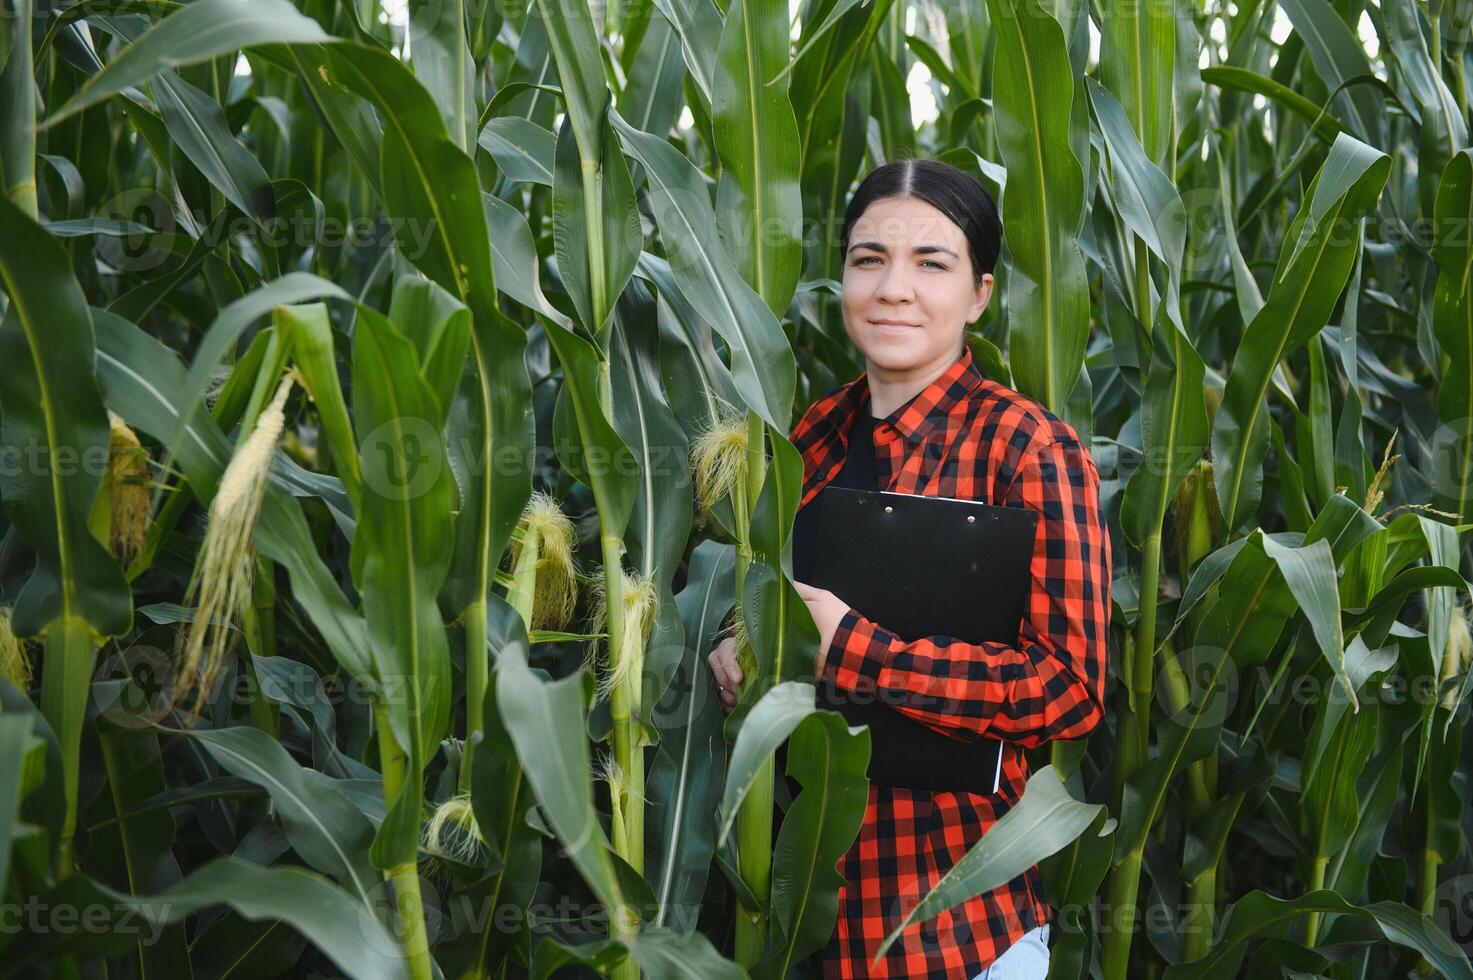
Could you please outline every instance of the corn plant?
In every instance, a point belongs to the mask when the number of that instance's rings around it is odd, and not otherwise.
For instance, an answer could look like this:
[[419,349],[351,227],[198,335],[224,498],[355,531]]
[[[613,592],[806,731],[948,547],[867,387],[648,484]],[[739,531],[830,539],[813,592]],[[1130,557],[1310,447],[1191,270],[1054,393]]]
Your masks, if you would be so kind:
[[[1067,419],[1092,447],[1115,558],[1107,718],[1088,738],[1033,751],[1027,792],[953,873],[898,916],[891,937],[1040,863],[1056,921],[1050,977],[1473,975],[1473,864],[1466,746],[1473,661],[1466,537],[1473,504],[1473,157],[1469,141],[1473,10],[1454,0],[1136,1],[678,0],[632,3],[214,0],[8,4],[0,20],[0,919],[3,975],[538,977],[576,968],[625,977],[815,977],[839,907],[836,862],[854,842],[866,806],[869,733],[814,705],[815,627],[794,587],[789,540],[805,474],[789,433],[806,406],[866,367],[843,333],[838,230],[850,191],[871,166],[905,156],[936,156],[974,175],[999,202],[1005,246],[994,300],[966,337],[984,371]],[[733,633],[745,673],[737,709],[722,713],[704,655]]]

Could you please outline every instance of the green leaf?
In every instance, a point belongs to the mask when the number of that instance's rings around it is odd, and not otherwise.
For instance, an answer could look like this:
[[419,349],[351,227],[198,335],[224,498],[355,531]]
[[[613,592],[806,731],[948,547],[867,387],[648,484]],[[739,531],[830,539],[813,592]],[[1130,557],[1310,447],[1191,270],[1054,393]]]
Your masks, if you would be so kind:
[[75,94],[46,120],[43,129],[127,89],[143,83],[164,70],[202,62],[249,47],[275,43],[314,43],[334,40],[311,19],[299,12],[288,0],[251,0],[250,4],[234,0],[196,0],[164,18],[116,56],[103,70],[86,81]]
[[[1279,0],[1279,4],[1312,58],[1317,73],[1328,88],[1334,91],[1355,77],[1375,76],[1364,48],[1347,23],[1327,0]],[[1374,90],[1363,86],[1346,86],[1334,99],[1343,108],[1345,118],[1351,121],[1360,138],[1377,147],[1385,146],[1384,123],[1385,105]]]
[[717,239],[715,216],[699,172],[664,140],[633,129],[614,111],[609,115],[623,142],[624,149],[643,164],[657,224],[664,239],[673,279],[696,311],[726,340],[731,350],[731,369],[736,385],[747,405],[775,428],[786,434],[791,419],[796,367],[780,324],[758,294],[743,280]]
[[[533,789],[523,775],[514,743],[502,719],[494,679],[487,688],[482,717],[483,727],[471,757],[473,767],[472,800],[476,819],[500,865],[483,893],[488,908],[514,908],[524,914],[509,928],[497,917],[486,923],[485,941],[476,953],[479,969],[489,970],[504,959],[516,945],[530,943],[530,924],[525,914],[537,888],[543,861],[543,836],[527,821],[537,807]],[[493,596],[489,613],[492,646],[500,650],[512,641],[525,647],[527,642],[520,617],[500,596]]]
[[[526,663],[525,644],[514,638],[499,651],[495,673],[495,695],[502,720],[515,746],[525,774],[546,817],[573,862],[611,916],[625,904],[608,840],[594,810],[588,745],[581,719],[586,716],[593,680],[584,670],[560,680],[546,683],[534,675]],[[568,719],[580,720],[579,724],[568,724]]]
[[1321,651],[1355,711],[1359,710],[1345,665],[1345,645],[1341,627],[1338,585],[1335,562],[1328,542],[1321,539],[1298,549],[1282,546],[1265,535],[1261,540],[1265,554],[1276,563],[1299,608],[1309,621]]
[[1310,204],[1297,214],[1286,238],[1294,247],[1282,250],[1267,301],[1244,333],[1212,430],[1214,473],[1226,532],[1243,527],[1256,512],[1261,495],[1262,463],[1268,441],[1265,405],[1272,375],[1279,362],[1322,329],[1348,276],[1361,242],[1360,219],[1373,205],[1389,174],[1389,157],[1344,134],[1338,138],[1307,192]]
[[23,795],[22,777],[24,773],[26,756],[31,749],[33,720],[25,714],[7,712],[0,715],[0,875],[8,878],[12,844],[16,829]]
[[[88,827],[88,873],[108,876],[109,880],[124,883],[131,894],[147,894],[173,886],[181,880],[181,869],[171,849],[177,829],[172,816],[146,817],[127,815],[136,805],[164,791],[165,775],[158,737],[151,731],[130,731],[103,724],[98,726],[98,744],[109,792],[89,807],[88,815],[108,807],[120,818],[108,828]],[[190,970],[190,958],[184,928],[176,925],[151,941],[140,935],[130,960],[142,973],[166,974]]]
[[750,541],[757,560],[748,567],[741,602],[757,664],[757,674],[747,686],[742,703],[733,717],[739,719],[746,705],[778,683],[811,680],[820,637],[810,613],[791,581],[791,548],[788,542],[802,490],[804,465],[800,454],[790,441],[769,430],[768,439],[772,449],[765,480],[751,518]]
[[559,132],[555,160],[552,221],[559,273],[588,335],[596,338],[600,348],[607,348],[608,321],[619,295],[632,273],[642,245],[641,225],[627,166],[612,128],[601,120],[595,158],[582,157],[573,137],[573,121],[568,117]]
[[466,45],[466,9],[463,0],[415,0],[409,7],[409,28],[413,42],[409,46],[410,61],[415,75],[432,96],[442,115],[447,133],[462,150],[468,150],[475,140],[475,113],[473,95],[475,68]]
[[553,166],[557,141],[552,133],[530,120],[514,116],[492,118],[481,131],[478,137],[478,145],[492,155],[503,174],[508,180],[552,186],[554,181]]
[[375,844],[375,864],[402,864],[415,858],[423,789],[420,775],[448,724],[451,698],[448,644],[436,597],[448,571],[454,542],[451,517],[452,483],[435,397],[418,368],[416,349],[387,319],[367,308],[360,308],[355,331],[352,389],[363,479],[362,515],[352,546],[353,568],[358,569],[371,654],[393,734],[409,760],[406,779]]
[[[1427,614],[1427,636],[1434,675],[1440,678],[1449,675],[1446,657],[1458,657],[1457,649],[1450,642],[1449,628],[1453,620],[1453,610],[1459,599],[1457,587],[1440,587],[1427,590],[1423,595]],[[1460,562],[1458,530],[1449,525],[1440,523],[1418,514],[1418,523],[1426,540],[1429,565],[1457,572]],[[1439,699],[1426,699],[1426,704],[1422,705],[1423,722],[1415,782],[1420,781],[1428,747],[1431,725]],[[1445,736],[1451,725],[1454,711],[1449,711],[1444,727]],[[1462,588],[1466,593],[1467,587],[1465,583]]]
[[1321,699],[1317,716],[1306,743],[1302,767],[1299,817],[1314,858],[1324,860],[1339,857],[1360,821],[1359,778],[1376,744],[1378,721],[1375,711],[1345,713],[1346,701],[1354,707],[1366,682],[1395,666],[1397,657],[1394,647],[1371,651],[1358,635],[1345,653],[1345,668],[1353,694],[1343,695],[1338,692]]
[[1009,176],[1000,201],[1007,245],[1012,258],[1007,290],[1010,364],[1018,388],[1057,414],[1066,415],[1066,403],[1080,377],[1088,333],[1088,292],[1082,256],[1076,243],[1084,218],[1084,176],[1068,137],[1075,82],[1063,32],[1055,18],[1035,0],[987,0],[997,38],[993,99],[999,151]]
[[[746,280],[777,316],[787,309],[802,267],[801,230],[803,211],[799,182],[802,166],[797,126],[784,73],[790,66],[788,33],[789,7],[783,0],[730,0],[718,48],[712,111],[714,139],[723,165],[718,186],[716,212],[724,244]],[[841,0],[830,12],[826,22],[831,24],[847,5]]]
[[314,869],[333,876],[346,891],[368,906],[372,904],[381,881],[368,857],[375,830],[366,816],[325,777],[296,763],[275,739],[257,729],[244,726],[216,730],[200,729],[181,732],[201,742],[222,768],[238,777],[256,783],[268,792],[295,852]]
[[333,333],[325,303],[277,306],[272,312],[272,323],[282,334],[316,407],[341,480],[349,497],[357,506],[361,493],[361,474],[356,445],[337,369]]
[[710,977],[725,980],[740,980],[747,975],[740,967],[720,955],[705,936],[698,933],[679,935],[659,928],[649,928],[622,940],[614,939],[595,941],[575,946],[564,943],[551,936],[544,937],[536,948],[531,973],[533,980],[543,980],[562,968],[577,964],[604,974],[613,972],[623,950],[627,950],[643,973],[653,980],[705,980]]
[[723,27],[720,11],[711,0],[653,0],[654,4],[679,37],[686,67],[708,105],[713,101],[714,76],[718,63],[717,50]]
[[[1187,335],[1180,308],[1181,257],[1186,247],[1186,214],[1181,199],[1167,177],[1146,155],[1134,137],[1122,108],[1106,90],[1090,79],[1085,80],[1109,151],[1111,184],[1127,227],[1166,268],[1166,286],[1155,309],[1150,364],[1141,406],[1142,461],[1130,479],[1122,504],[1122,527],[1138,544],[1160,534],[1168,503],[1188,471],[1205,452],[1208,434],[1203,382],[1206,367]],[[1139,319],[1151,314],[1137,309]]]
[[461,302],[436,283],[408,273],[395,281],[388,317],[400,332],[414,343],[424,377],[434,395],[439,414],[436,425],[443,426],[465,367],[471,324],[470,312]]
[[260,163],[229,131],[220,103],[172,72],[164,71],[156,76],[151,87],[165,124],[176,146],[227,199],[244,213],[262,220],[275,214],[274,194],[269,177]]
[[[902,923],[886,937],[871,962],[876,964],[903,931],[973,897],[984,894],[1022,874],[1039,861],[1063,849],[1079,837],[1105,809],[1102,804],[1085,804],[1070,796],[1051,764],[1031,774],[1020,798],[913,908]],[[1103,832],[1114,830],[1108,824]]]
[[1371,920],[1386,939],[1421,953],[1446,977],[1462,980],[1473,977],[1473,969],[1464,953],[1428,918],[1399,903],[1384,901],[1360,907],[1350,904],[1331,890],[1318,890],[1293,899],[1279,899],[1257,890],[1234,903],[1225,914],[1221,927],[1222,937],[1204,958],[1167,967],[1163,980],[1215,980],[1237,976],[1245,951],[1242,945],[1251,939],[1267,937],[1286,937],[1298,916],[1316,912],[1357,916]]
[[572,472],[592,488],[599,513],[600,533],[607,538],[622,538],[627,527],[637,489],[635,474],[629,471],[630,451],[604,414],[599,392],[600,378],[604,371],[594,346],[579,335],[551,325],[545,333],[563,369],[564,381],[560,400],[561,414],[572,424],[577,440],[576,445],[558,445],[560,458],[572,462],[581,455],[588,463],[578,462]]
[[667,400],[663,383],[656,299],[643,282],[633,282],[625,289],[616,308],[609,353],[613,412],[611,420],[638,468],[636,496],[624,537],[632,566],[655,584],[659,604],[643,662],[644,680],[640,702],[642,710],[658,702],[686,649],[683,621],[676,608],[672,588],[692,535],[693,489],[687,466],[668,462],[689,459],[690,441]]
[[782,938],[781,944],[751,971],[758,978],[783,978],[800,960],[825,947],[834,929],[838,908],[838,892],[845,881],[835,867],[858,835],[868,803],[869,782],[866,773],[870,755],[870,733],[866,728],[851,729],[838,712],[820,711],[806,716],[793,733],[787,758],[787,771],[803,788],[785,814],[773,854],[771,917]]
[[482,199],[489,231],[497,282],[507,295],[566,329],[572,330],[572,321],[549,302],[542,290],[540,279],[540,260],[525,216],[516,208],[491,194],[483,193]]
[[1230,65],[1218,65],[1201,69],[1201,79],[1205,83],[1263,96],[1290,111],[1312,125],[1313,130],[1324,142],[1333,143],[1344,131],[1344,127],[1334,115],[1280,82],[1246,68]]
[[59,850],[61,867],[67,869],[78,796],[81,742],[95,651],[105,636],[125,633],[133,619],[129,588],[120,568],[89,528],[89,516],[103,480],[109,449],[109,425],[95,376],[95,342],[89,309],[62,246],[7,197],[0,201],[0,282],[10,306],[0,327],[0,355],[7,367],[0,375],[0,448],[11,462],[0,475],[0,493],[11,528],[34,550],[34,567],[15,599],[12,625],[17,636],[45,636],[42,709],[60,742],[65,773],[67,820]]
[[290,867],[267,868],[235,858],[220,858],[205,865],[174,886],[149,896],[134,896],[117,892],[79,873],[72,875],[41,898],[48,906],[107,910],[108,921],[95,928],[34,934],[12,948],[15,962],[22,963],[42,954],[73,951],[113,955],[129,946],[140,928],[156,930],[211,906],[224,905],[250,921],[284,921],[315,945],[346,974],[366,980],[398,980],[407,976],[398,942],[364,907],[335,885],[312,872]]
[[[0,490],[11,525],[35,550],[38,564],[15,600],[14,629],[19,636],[41,635],[57,622],[85,623],[96,639],[125,632],[131,620],[130,592],[119,568],[88,528],[88,518],[100,487],[109,444],[108,422],[94,374],[95,344],[90,312],[63,248],[8,198],[0,202],[0,284],[11,303],[0,329],[0,351],[8,368],[0,374],[0,402],[3,406],[3,440],[7,453],[32,465],[6,466]],[[79,682],[84,686],[91,664],[78,664]]]
[[1467,230],[1473,226],[1473,151],[1464,150],[1453,156],[1443,172],[1436,197],[1434,227],[1443,230],[1432,247],[1438,270],[1432,308],[1432,326],[1449,366],[1441,373],[1437,407],[1443,426],[1433,444],[1430,472],[1434,505],[1464,513],[1473,510],[1473,245]]
[[535,0],[535,10],[545,30],[557,69],[567,116],[577,143],[579,157],[587,167],[602,159],[600,150],[605,111],[610,100],[608,85],[604,75],[602,54],[589,7],[580,4],[554,7],[546,0]]
[[185,421],[192,418],[196,410],[203,402],[210,377],[221,360],[234,349],[241,335],[259,319],[278,307],[326,297],[349,299],[349,295],[334,283],[306,273],[291,273],[248,293],[222,309],[209,328],[196,354],[177,400],[180,410],[175,429],[166,440],[171,452],[180,453],[185,437]]
[[804,718],[815,711],[816,692],[812,684],[795,681],[788,681],[776,685],[767,691],[743,720],[732,753],[719,811],[717,845],[723,846],[745,795],[751,789],[761,767]]
[[647,776],[646,789],[651,801],[647,816],[652,832],[646,860],[658,904],[654,925],[668,925],[680,932],[693,929],[715,849],[716,811],[722,791],[726,752],[720,714],[716,709],[711,673],[704,659],[734,590],[735,547],[707,539],[698,544],[691,556],[685,587],[675,597],[689,652],[682,656],[673,681],[652,714],[661,737]]
[[1122,7],[1103,19],[1099,67],[1102,84],[1121,102],[1123,116],[1138,139],[1146,159],[1157,167],[1174,166],[1177,123],[1174,83],[1177,42],[1176,8],[1170,3],[1147,2]]
[[[465,402],[452,410],[450,429],[458,454],[463,446],[472,458],[459,457],[469,482],[461,491],[467,518],[458,522],[456,566],[452,581],[453,600],[458,609],[482,602],[490,591],[493,571],[531,493],[530,457],[535,435],[525,357],[526,333],[499,310],[491,252],[474,163],[448,136],[434,101],[397,58],[385,51],[346,45],[292,49],[300,70],[314,88],[339,97],[345,89],[371,102],[384,121],[380,161],[380,189],[386,209],[394,218],[398,247],[422,271],[472,310],[472,364],[463,387]],[[350,116],[330,120],[340,141],[357,140]]]

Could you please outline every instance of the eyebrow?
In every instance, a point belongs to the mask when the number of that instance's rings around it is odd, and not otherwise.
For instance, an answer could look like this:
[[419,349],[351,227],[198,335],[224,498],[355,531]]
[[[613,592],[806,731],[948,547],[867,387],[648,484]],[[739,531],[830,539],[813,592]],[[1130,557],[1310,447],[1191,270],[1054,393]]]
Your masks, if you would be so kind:
[[[960,258],[956,252],[943,246],[931,244],[915,246],[912,251],[916,254],[928,254],[943,253],[955,258]],[[878,242],[868,241],[851,244],[849,251],[861,248],[868,249],[882,253],[888,253],[887,246]]]

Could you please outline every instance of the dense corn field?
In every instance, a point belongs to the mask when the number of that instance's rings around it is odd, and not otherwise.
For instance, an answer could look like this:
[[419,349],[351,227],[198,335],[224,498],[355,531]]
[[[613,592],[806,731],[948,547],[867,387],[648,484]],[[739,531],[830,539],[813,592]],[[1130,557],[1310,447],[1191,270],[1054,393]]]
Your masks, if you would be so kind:
[[[1073,424],[1096,458],[1114,558],[1107,716],[1089,738],[1034,749],[1028,793],[912,918],[923,919],[1041,863],[1056,921],[1050,978],[1473,975],[1467,527],[1473,511],[1473,8],[1464,0],[655,0],[651,3],[327,0],[6,0],[0,22],[0,805],[0,974],[69,977],[538,977],[579,968],[622,977],[784,977],[806,972],[834,925],[838,859],[858,830],[870,735],[813,706],[815,631],[786,564],[803,463],[787,436],[807,405],[865,368],[840,327],[838,226],[855,181],[885,160],[929,155],[972,173],[998,200],[1006,242],[995,297],[966,337],[979,365]],[[722,712],[704,656],[735,616],[748,668],[737,711]],[[793,798],[771,760],[788,735]],[[774,833],[758,804],[773,796],[788,816]]]

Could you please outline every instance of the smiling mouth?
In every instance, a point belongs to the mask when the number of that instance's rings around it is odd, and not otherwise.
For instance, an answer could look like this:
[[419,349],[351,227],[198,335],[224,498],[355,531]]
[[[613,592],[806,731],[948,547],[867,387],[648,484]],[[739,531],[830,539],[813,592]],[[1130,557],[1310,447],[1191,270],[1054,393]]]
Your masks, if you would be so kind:
[[878,329],[897,332],[901,332],[909,330],[919,329],[920,324],[905,323],[893,321],[871,321],[871,324]]

